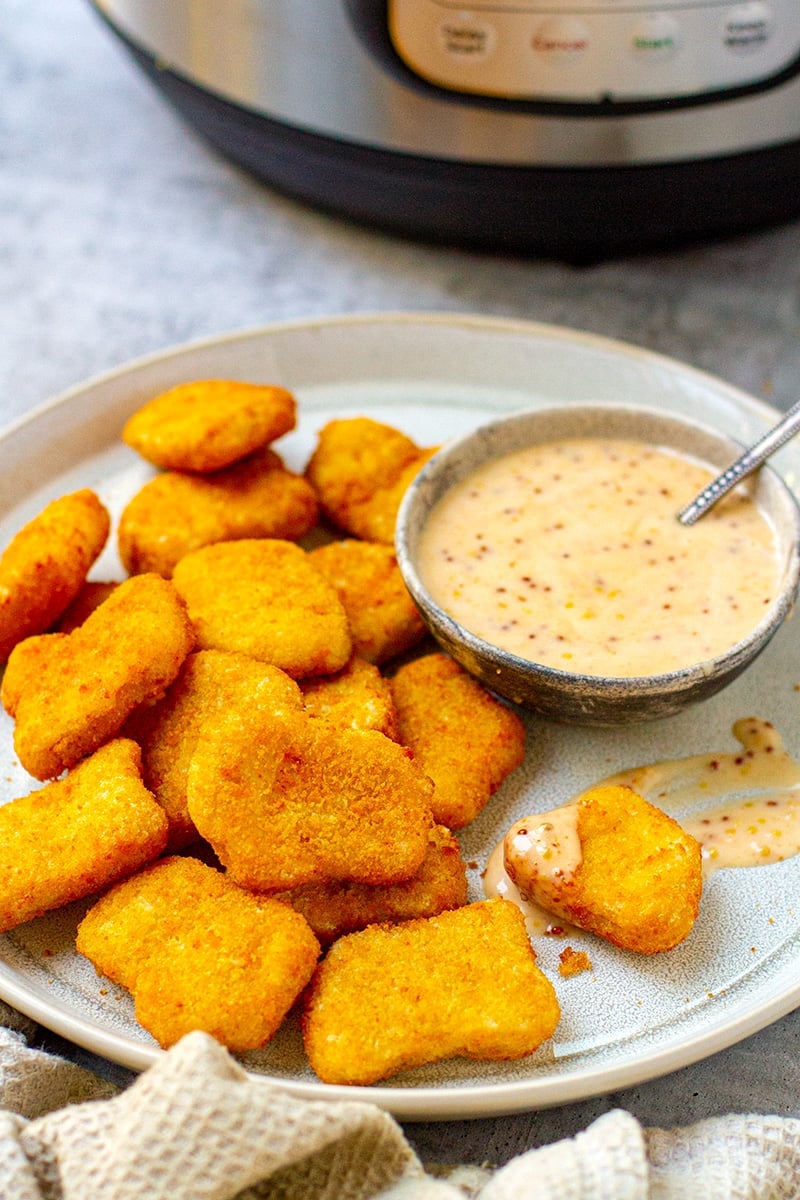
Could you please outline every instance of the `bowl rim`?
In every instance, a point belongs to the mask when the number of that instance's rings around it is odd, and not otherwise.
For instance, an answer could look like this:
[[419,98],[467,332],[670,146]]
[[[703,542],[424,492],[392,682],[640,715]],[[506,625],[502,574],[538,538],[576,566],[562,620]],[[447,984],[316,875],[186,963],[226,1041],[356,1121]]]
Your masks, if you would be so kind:
[[[766,613],[748,634],[714,657],[658,674],[614,676],[567,671],[528,659],[490,643],[461,624],[435,601],[419,576],[410,547],[411,523],[421,490],[450,464],[452,458],[468,444],[490,432],[532,418],[565,415],[616,413],[625,416],[655,419],[665,426],[694,431],[730,449],[734,458],[746,448],[739,440],[695,419],[646,405],[587,401],[578,403],[552,404],[518,409],[486,422],[444,444],[415,477],[404,494],[397,515],[394,544],[398,564],[405,583],[424,619],[429,609],[441,625],[448,629],[453,640],[464,645],[471,653],[498,669],[532,673],[556,685],[567,686],[571,681],[599,697],[610,697],[622,688],[634,689],[642,697],[682,690],[753,658],[792,612],[800,581],[800,502],[790,486],[768,462],[762,465],[754,477],[768,477],[777,497],[781,496],[791,517],[795,536],[783,535],[767,513],[767,519],[786,544],[776,594]],[[451,479],[442,496],[466,475],[467,471]],[[485,462],[504,456],[511,451],[486,454]],[[420,533],[425,520],[415,530]]]

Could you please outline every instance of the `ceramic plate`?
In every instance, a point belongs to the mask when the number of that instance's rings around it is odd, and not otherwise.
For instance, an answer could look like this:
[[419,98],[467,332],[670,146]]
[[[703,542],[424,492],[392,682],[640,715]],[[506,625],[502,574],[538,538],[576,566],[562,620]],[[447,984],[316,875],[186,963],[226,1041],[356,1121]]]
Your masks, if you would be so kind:
[[[334,417],[367,414],[403,429],[423,445],[437,444],[505,411],[552,403],[637,402],[692,416],[747,442],[774,422],[774,411],[713,377],[635,347],[558,328],[492,319],[411,314],[319,320],[272,327],[181,347],[135,363],[76,388],[5,432],[1,442],[0,545],[51,498],[81,485],[93,486],[114,513],[151,472],[118,438],[126,416],[152,394],[191,378],[220,376],[283,384],[296,392],[300,405],[299,428],[278,444],[290,468],[303,469],[321,425]],[[453,1060],[407,1073],[377,1087],[346,1089],[321,1085],[306,1064],[297,1025],[290,1019],[267,1049],[243,1057],[245,1066],[307,1097],[368,1099],[407,1119],[463,1118],[546,1107],[630,1086],[703,1058],[774,1021],[800,1003],[800,902],[800,857],[766,867],[718,872],[705,888],[699,920],[687,943],[652,960],[623,953],[587,936],[570,937],[572,947],[588,950],[593,970],[564,981],[556,973],[563,940],[543,938],[536,944],[540,965],[556,984],[564,1014],[554,1042],[530,1060],[501,1064]],[[724,693],[682,715],[646,725],[610,730],[564,728],[529,716],[527,763],[507,781],[479,818],[460,835],[473,899],[481,897],[480,867],[509,824],[521,816],[561,804],[599,779],[629,765],[736,748],[730,727],[740,717],[755,715],[774,722],[792,754],[800,753],[800,648],[790,621],[755,664]],[[26,924],[0,938],[0,996],[76,1044],[133,1069],[145,1068],[162,1052],[133,1019],[130,997],[99,977],[73,948],[74,928],[85,906],[79,904]],[[36,786],[13,756],[10,723],[4,716],[0,728],[0,797],[7,800]],[[800,449],[789,446],[774,461],[792,487],[800,476]],[[91,573],[96,578],[122,577],[112,546]]]

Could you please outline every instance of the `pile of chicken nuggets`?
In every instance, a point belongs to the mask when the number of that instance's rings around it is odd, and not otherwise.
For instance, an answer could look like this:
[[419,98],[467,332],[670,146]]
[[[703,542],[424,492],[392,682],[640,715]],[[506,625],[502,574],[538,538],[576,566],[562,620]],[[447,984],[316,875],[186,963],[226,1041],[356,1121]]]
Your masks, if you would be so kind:
[[121,430],[124,442],[158,470],[119,513],[114,531],[125,581],[87,579],[115,524],[97,495],[87,488],[57,499],[20,530],[0,557],[0,661],[5,663],[0,699],[14,722],[14,748],[21,765],[43,786],[0,808],[0,932],[78,899],[91,900],[75,943],[100,974],[132,992],[138,1022],[165,1048],[193,1029],[203,1029],[236,1052],[260,1048],[293,1009],[300,1011],[309,1063],[325,1082],[365,1084],[444,1057],[515,1058],[530,1054],[554,1034],[560,1011],[553,986],[538,967],[520,910],[501,899],[467,903],[466,869],[455,834],[476,818],[506,777],[523,762],[523,722],[445,655],[425,645],[426,629],[404,586],[393,552],[394,522],[404,490],[436,449],[419,447],[402,432],[365,417],[334,420],[323,428],[303,476],[287,469],[273,444],[297,424],[296,400],[282,387],[202,379],[174,388],[143,405]]

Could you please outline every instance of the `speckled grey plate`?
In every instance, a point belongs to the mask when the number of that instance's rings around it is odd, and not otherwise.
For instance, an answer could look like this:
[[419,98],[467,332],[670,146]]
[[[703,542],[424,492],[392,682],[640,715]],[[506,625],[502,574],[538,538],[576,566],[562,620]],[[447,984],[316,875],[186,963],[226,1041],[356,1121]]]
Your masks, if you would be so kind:
[[[466,317],[411,315],[325,319],[264,329],[182,347],[123,368],[66,394],[3,434],[0,485],[0,545],[49,499],[79,485],[93,485],[114,512],[150,472],[118,439],[123,420],[145,397],[189,378],[218,375],[281,383],[296,391],[301,407],[300,428],[279,444],[290,467],[302,468],[315,442],[316,430],[331,417],[368,414],[404,429],[422,444],[438,444],[506,411],[556,403],[631,402],[689,415],[747,444],[774,423],[775,411],[720,381],[659,356],[604,339],[527,323]],[[556,984],[564,1014],[554,1042],[532,1059],[506,1065],[454,1060],[399,1076],[382,1086],[358,1089],[331,1088],[318,1082],[305,1062],[296,1022],[290,1021],[266,1050],[244,1057],[246,1066],[308,1097],[370,1099],[406,1119],[464,1118],[554,1105],[636,1084],[712,1054],[770,1023],[800,1004],[800,863],[799,858],[767,867],[717,873],[705,890],[699,920],[686,944],[653,960],[627,955],[588,937],[571,938],[573,947],[588,949],[594,970],[566,981],[556,974],[562,942],[544,939],[536,946],[540,964]],[[800,650],[791,619],[754,664],[724,692],[677,717],[614,730],[563,727],[530,717],[528,759],[460,838],[471,872],[471,898],[480,898],[480,867],[510,822],[561,803],[597,780],[626,766],[735,747],[730,729],[737,718],[754,714],[774,722],[794,755],[800,754]],[[135,1070],[151,1064],[161,1051],[134,1021],[129,996],[100,978],[73,950],[74,929],[84,905],[75,905],[0,936],[0,997],[74,1042]],[[10,721],[0,720],[0,799],[9,799],[37,787],[13,756]],[[797,491],[800,449],[789,445],[773,463]],[[97,579],[121,573],[112,546],[92,573]]]

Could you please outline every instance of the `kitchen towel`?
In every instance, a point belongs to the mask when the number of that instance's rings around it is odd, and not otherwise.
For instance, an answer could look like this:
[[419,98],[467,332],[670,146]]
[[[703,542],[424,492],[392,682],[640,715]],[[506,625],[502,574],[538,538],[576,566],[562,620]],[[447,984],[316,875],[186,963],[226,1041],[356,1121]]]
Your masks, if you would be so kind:
[[37,1027],[0,1002],[0,1196],[5,1200],[280,1200],[552,1200],[783,1200],[800,1196],[800,1119],[736,1114],[673,1130],[646,1129],[622,1109],[606,1113],[576,1137],[524,1153],[497,1170],[466,1165],[425,1169],[394,1119],[371,1103],[301,1100],[263,1078],[249,1076],[226,1050],[202,1032],[188,1035],[122,1091],[67,1060],[28,1045]]

